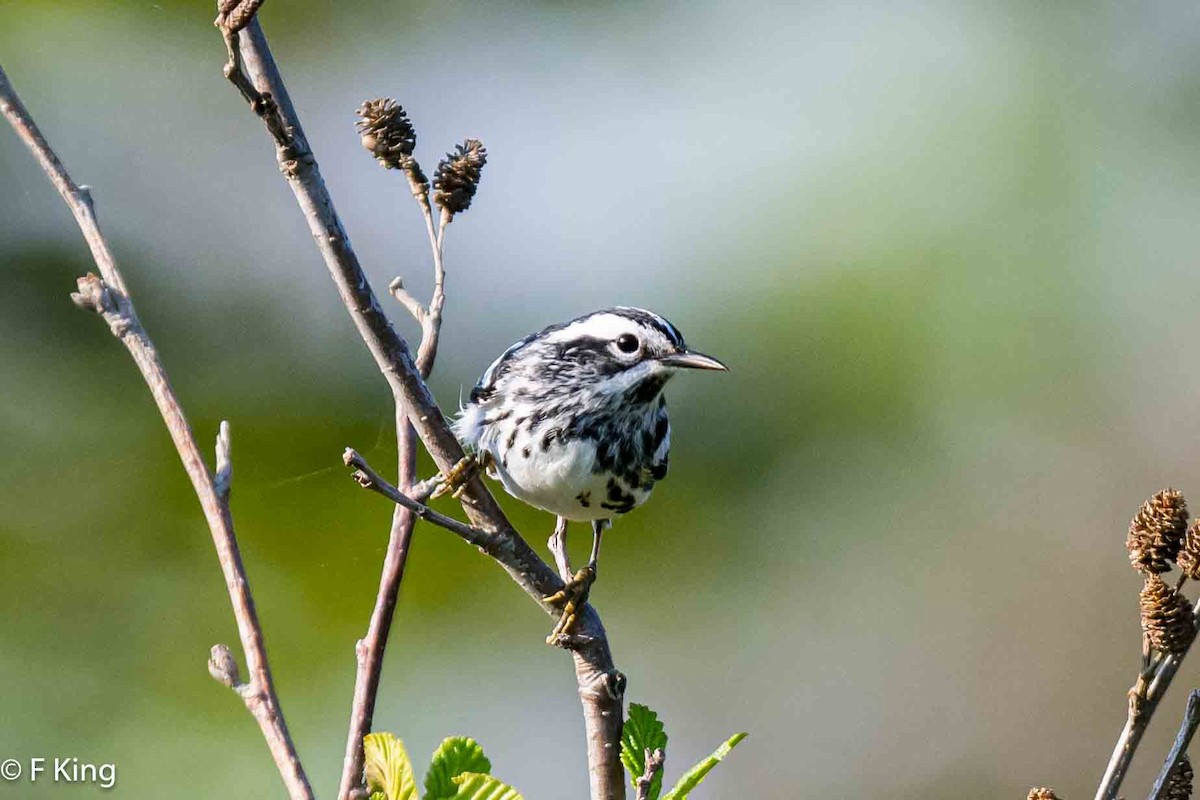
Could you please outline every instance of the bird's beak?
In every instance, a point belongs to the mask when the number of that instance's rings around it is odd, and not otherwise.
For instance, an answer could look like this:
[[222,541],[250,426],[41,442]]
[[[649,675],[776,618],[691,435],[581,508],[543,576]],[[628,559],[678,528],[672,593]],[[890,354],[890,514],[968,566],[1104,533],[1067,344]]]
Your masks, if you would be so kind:
[[701,353],[692,351],[683,351],[668,355],[659,359],[660,363],[666,366],[676,368],[696,369],[722,371],[727,371],[727,367],[723,363],[716,359]]

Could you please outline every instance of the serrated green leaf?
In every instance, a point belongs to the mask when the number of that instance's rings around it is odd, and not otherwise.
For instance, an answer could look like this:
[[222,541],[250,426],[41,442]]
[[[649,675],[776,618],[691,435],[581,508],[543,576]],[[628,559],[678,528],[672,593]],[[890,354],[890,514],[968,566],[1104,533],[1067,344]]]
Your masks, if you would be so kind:
[[418,795],[411,763],[402,741],[390,733],[372,733],[364,737],[365,777],[368,791],[373,794],[382,793],[386,800],[416,800]]
[[522,796],[514,789],[489,775],[477,773],[463,773],[453,779],[458,791],[452,800],[523,800]]
[[676,785],[662,800],[687,800],[689,793],[702,782],[705,777],[720,761],[724,759],[737,744],[747,737],[747,733],[738,733],[731,737],[709,756],[700,762],[685,774]]
[[[636,780],[645,773],[645,750],[663,749],[665,755],[668,738],[663,725],[655,712],[646,706],[634,703],[630,703],[621,738],[621,759],[627,769],[631,781],[636,788]],[[662,783],[662,771],[660,770],[651,783],[649,796],[650,800],[657,800],[661,791]]]
[[466,737],[450,737],[445,739],[434,753],[424,780],[425,795],[423,800],[448,800],[455,797],[459,790],[453,779],[464,773],[479,773],[486,774],[491,772],[491,764],[484,754],[482,747],[474,740]]

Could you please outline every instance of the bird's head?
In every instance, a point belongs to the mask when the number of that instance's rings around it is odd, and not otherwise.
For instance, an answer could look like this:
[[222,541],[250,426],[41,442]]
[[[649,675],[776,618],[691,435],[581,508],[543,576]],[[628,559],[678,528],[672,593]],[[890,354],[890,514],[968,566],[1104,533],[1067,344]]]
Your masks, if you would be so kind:
[[545,385],[555,387],[555,393],[578,392],[598,395],[627,403],[647,403],[657,398],[667,380],[680,370],[727,370],[717,359],[689,349],[679,331],[664,318],[652,312],[633,307],[617,307],[592,313],[544,330],[521,348],[518,358],[537,372],[537,379]]

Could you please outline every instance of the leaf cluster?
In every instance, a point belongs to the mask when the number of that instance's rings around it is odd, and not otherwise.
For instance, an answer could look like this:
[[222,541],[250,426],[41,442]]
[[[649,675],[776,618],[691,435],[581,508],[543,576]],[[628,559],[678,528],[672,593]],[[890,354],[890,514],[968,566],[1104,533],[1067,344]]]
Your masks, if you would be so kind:
[[[419,794],[413,766],[402,741],[391,733],[379,732],[364,737],[365,780],[371,800],[524,800],[517,791],[491,775],[491,763],[476,740],[459,736],[446,738],[433,753],[423,781],[424,792]],[[665,760],[668,737],[664,726],[653,709],[631,702],[621,738],[621,758],[636,789],[639,779],[645,775],[647,757],[659,750]],[[648,789],[647,800],[686,800],[712,769],[730,753],[748,734],[738,732],[681,776],[671,790],[662,795],[663,769],[656,770]]]
[[419,795],[412,763],[402,741],[391,733],[381,732],[364,736],[365,780],[371,800],[524,800],[517,791],[490,775],[491,764],[480,745],[472,739],[458,736],[446,738],[432,755],[424,780],[424,793]]
[[[668,739],[664,725],[653,710],[643,705],[631,703],[623,730],[621,744],[621,759],[629,774],[631,781],[636,788],[639,778],[645,774],[647,756],[660,749],[665,757]],[[662,795],[663,770],[659,770],[654,776],[649,788],[648,800],[687,800],[690,794],[704,779],[711,770],[730,753],[732,749],[746,737],[747,733],[738,733],[732,736],[710,755],[696,764],[681,777],[670,791]]]

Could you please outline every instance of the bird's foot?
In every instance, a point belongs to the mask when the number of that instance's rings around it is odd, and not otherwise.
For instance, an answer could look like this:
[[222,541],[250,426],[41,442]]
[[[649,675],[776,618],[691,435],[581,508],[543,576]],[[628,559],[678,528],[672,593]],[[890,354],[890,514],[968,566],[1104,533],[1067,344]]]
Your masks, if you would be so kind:
[[546,641],[550,644],[555,644],[563,638],[573,636],[578,612],[587,601],[591,587],[596,579],[596,569],[592,564],[577,571],[561,590],[543,598],[545,602],[561,607],[562,611],[559,619]]
[[463,457],[449,470],[445,473],[439,473],[435,478],[435,486],[430,495],[430,499],[434,499],[450,494],[455,498],[459,498],[468,483],[490,464],[490,454],[486,451],[480,451]]

